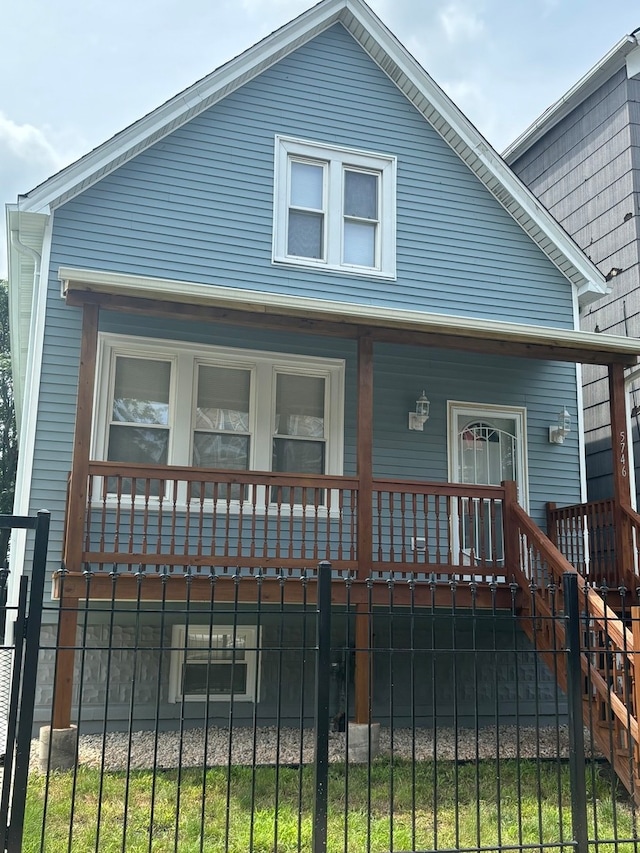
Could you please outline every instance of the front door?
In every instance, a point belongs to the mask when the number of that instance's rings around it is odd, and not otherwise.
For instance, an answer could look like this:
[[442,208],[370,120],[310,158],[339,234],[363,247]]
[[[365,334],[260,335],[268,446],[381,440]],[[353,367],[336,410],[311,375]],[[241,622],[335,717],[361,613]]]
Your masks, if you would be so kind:
[[[520,503],[526,507],[527,499],[525,456],[525,409],[507,408],[459,403],[449,403],[449,481],[470,485],[497,485],[506,480],[516,480]],[[489,502],[471,498],[462,504],[463,519],[458,510],[454,519],[453,540],[461,562],[472,565],[481,562],[503,563],[502,513],[500,506],[490,509]]]

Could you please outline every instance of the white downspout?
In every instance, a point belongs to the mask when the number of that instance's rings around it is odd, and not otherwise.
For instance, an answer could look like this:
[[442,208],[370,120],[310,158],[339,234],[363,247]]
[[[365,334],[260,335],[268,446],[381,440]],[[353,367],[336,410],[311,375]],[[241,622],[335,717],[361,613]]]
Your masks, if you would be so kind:
[[[32,306],[34,297],[39,291],[39,287],[41,271],[41,255],[34,249],[22,243],[18,235],[18,229],[12,228],[10,231],[10,238],[12,247],[16,249],[19,253],[30,258],[34,264],[32,291]],[[22,422],[23,398],[19,402],[20,411],[16,411],[16,416],[18,424],[19,436],[22,432]],[[23,388],[23,395],[26,388]],[[14,398],[14,406],[16,402]]]
[[[24,484],[24,468],[27,461],[24,452],[24,437],[31,427],[24,419],[24,395],[28,386],[25,375],[25,381],[22,389],[23,397],[19,402],[20,408],[19,414],[16,406],[16,417],[18,428],[18,469],[16,473],[16,493],[14,499],[14,514],[25,514],[29,511],[21,497],[21,490],[17,487]],[[34,264],[32,298],[32,306],[30,328],[30,347],[34,341],[31,336],[36,312],[36,303],[40,289],[41,267],[42,261],[41,256],[37,251],[21,242],[17,229],[11,228],[10,233],[11,244],[18,253],[31,259]],[[26,538],[26,530],[15,530],[12,539],[11,557],[12,569],[9,580],[8,597],[10,603],[15,603],[17,599],[19,576],[23,573],[15,570],[16,565],[21,565],[24,558]],[[30,373],[28,364],[26,373]]]

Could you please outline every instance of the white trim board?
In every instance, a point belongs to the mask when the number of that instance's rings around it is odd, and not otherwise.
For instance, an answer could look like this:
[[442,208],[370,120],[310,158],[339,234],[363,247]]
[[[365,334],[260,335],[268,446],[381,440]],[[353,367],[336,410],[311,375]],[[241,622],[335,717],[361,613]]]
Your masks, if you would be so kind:
[[419,64],[362,0],[323,0],[315,6],[91,152],[20,198],[19,209],[23,211],[47,212],[64,203],[266,70],[333,25],[340,23],[465,163],[530,237],[577,289],[583,306],[610,291],[603,276],[514,174],[489,144]]
[[631,360],[640,354],[640,341],[626,337],[559,328],[527,325],[489,319],[482,319],[335,301],[308,297],[296,297],[223,286],[65,267],[59,267],[62,297],[74,291],[99,293],[155,299],[174,303],[224,307],[267,315],[300,316],[310,319],[364,324],[380,328],[446,334],[495,341],[512,342],[625,355]]

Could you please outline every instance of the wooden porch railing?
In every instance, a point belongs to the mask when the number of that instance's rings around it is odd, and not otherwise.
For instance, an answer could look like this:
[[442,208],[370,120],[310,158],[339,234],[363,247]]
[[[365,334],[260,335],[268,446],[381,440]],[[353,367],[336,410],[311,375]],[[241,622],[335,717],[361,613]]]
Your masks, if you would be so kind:
[[640,539],[640,515],[625,506],[617,506],[612,498],[564,507],[558,507],[552,503],[547,504],[547,528],[551,539],[564,556],[588,583],[615,588],[622,585],[633,591],[640,582],[638,574]]
[[479,580],[504,573],[503,488],[374,479],[372,487],[372,564],[360,567],[357,549],[359,516],[359,482],[357,478],[256,472],[218,471],[178,467],[131,466],[110,462],[89,463],[88,496],[83,535],[82,564],[109,571],[114,563],[125,569],[143,565],[151,571],[162,566],[191,567],[196,572],[203,567],[222,567],[298,569],[329,559],[336,570],[357,571],[362,577],[376,572],[407,571],[466,576]]
[[[585,579],[577,572],[578,587],[584,614],[581,654],[582,669],[584,676],[583,718],[602,754],[606,756],[630,793],[637,797],[639,792],[640,741],[638,723],[640,698],[640,608],[633,608],[634,633],[625,627],[624,622]],[[527,618],[522,619],[522,625],[536,649],[546,657],[548,665],[563,688],[567,687],[566,660],[560,652],[565,646],[565,632],[561,621],[555,618],[564,611],[562,577],[565,572],[577,571],[517,503],[509,501],[506,509],[509,534],[513,539],[512,549],[517,547],[519,564],[519,582],[525,591]]]

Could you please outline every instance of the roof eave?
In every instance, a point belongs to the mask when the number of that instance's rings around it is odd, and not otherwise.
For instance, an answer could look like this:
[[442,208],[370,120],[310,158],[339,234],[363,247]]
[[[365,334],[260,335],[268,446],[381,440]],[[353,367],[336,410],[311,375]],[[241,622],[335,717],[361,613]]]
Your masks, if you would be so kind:
[[638,39],[635,32],[625,36],[559,99],[549,107],[504,150],[502,156],[507,163],[511,164],[519,158],[543,136],[599,88],[612,76],[625,66],[628,55],[638,47]]
[[198,114],[229,94],[335,23],[339,21],[485,185],[497,200],[576,288],[578,292],[594,292],[594,299],[608,291],[603,277],[544,208],[524,186],[476,129],[362,0],[323,0],[323,1],[200,81],[20,199],[20,209],[38,211],[58,206]]
[[295,297],[212,284],[155,278],[95,270],[59,267],[58,277],[62,284],[62,294],[66,297],[75,292],[116,296],[129,296],[135,299],[153,299],[159,302],[219,307],[265,315],[272,314],[354,324],[376,328],[499,341],[503,343],[515,342],[534,347],[548,346],[550,351],[562,349],[566,355],[572,351],[590,352],[602,356],[601,364],[621,358],[627,364],[634,364],[640,352],[640,341],[624,337],[599,334],[555,327],[539,326],[471,317],[437,314],[421,311],[330,300],[313,297]]

